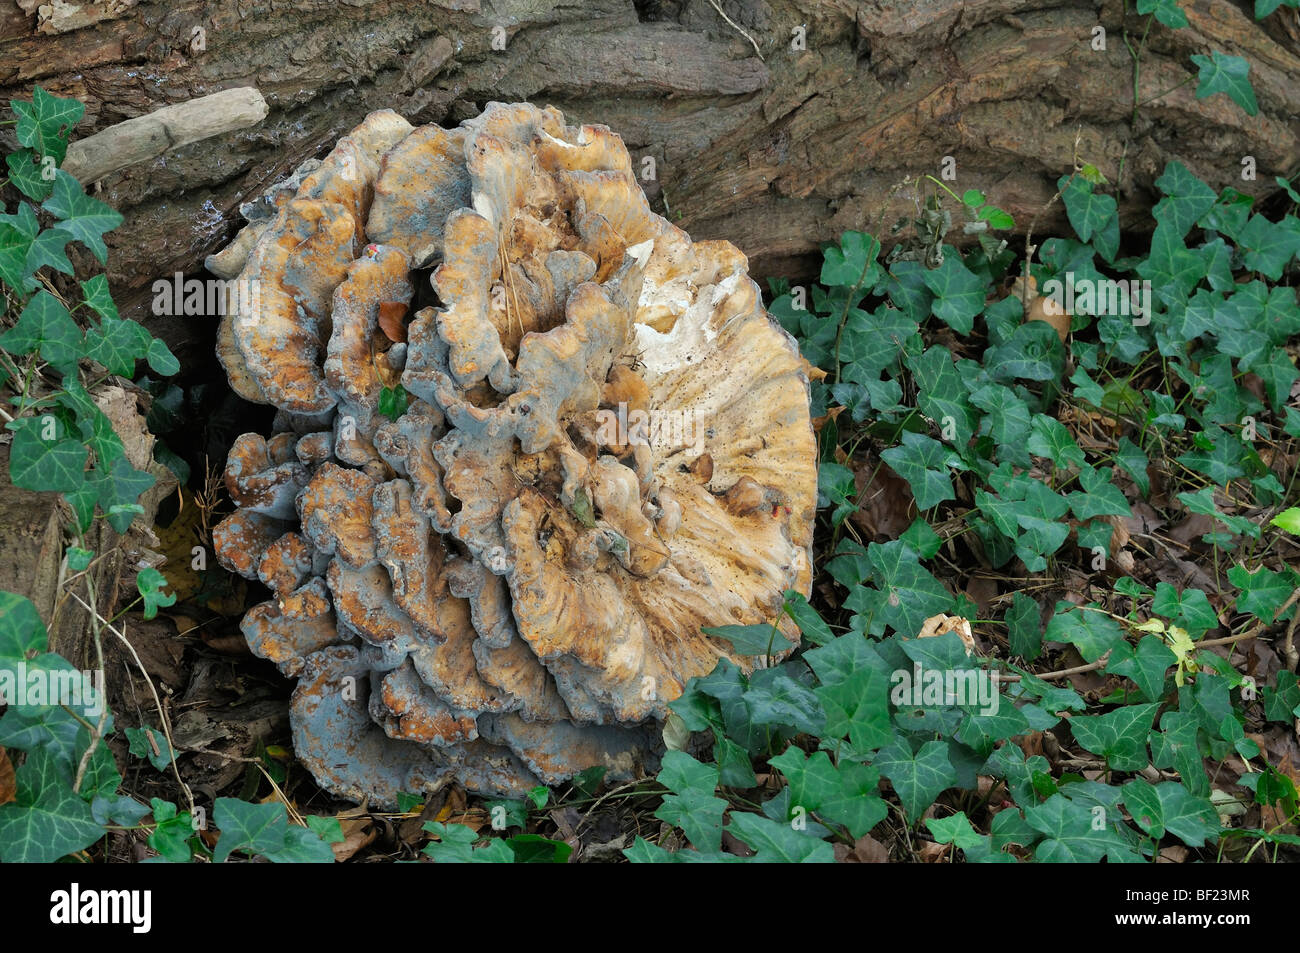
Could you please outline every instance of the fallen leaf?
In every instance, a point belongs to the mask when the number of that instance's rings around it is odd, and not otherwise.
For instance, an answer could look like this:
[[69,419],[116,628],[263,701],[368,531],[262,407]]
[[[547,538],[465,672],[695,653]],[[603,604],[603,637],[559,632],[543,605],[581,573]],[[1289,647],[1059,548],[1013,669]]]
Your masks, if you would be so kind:
[[[1064,343],[1070,330],[1071,316],[1061,305],[1049,296],[1038,295],[1036,281],[1031,275],[1015,279],[1012,288],[1012,293],[1021,300],[1027,302],[1025,313],[1025,321],[1044,321],[1055,329],[1060,339]],[[1025,296],[1025,281],[1028,281],[1028,297]]]
[[404,321],[407,311],[406,305],[400,302],[386,302],[379,302],[378,311],[378,323],[381,329],[390,341],[397,343],[405,342],[407,338],[407,328]]
[[950,851],[953,845],[949,844],[941,844],[934,842],[925,842],[919,847],[918,852],[919,859],[924,863],[937,863],[942,861]]
[[16,787],[15,770],[7,755],[6,749],[0,746],[0,804],[14,800],[16,795]]
[[951,631],[956,631],[962,642],[969,657],[975,649],[975,642],[969,621],[962,617],[940,613],[925,620],[916,638],[927,638],[941,636]]

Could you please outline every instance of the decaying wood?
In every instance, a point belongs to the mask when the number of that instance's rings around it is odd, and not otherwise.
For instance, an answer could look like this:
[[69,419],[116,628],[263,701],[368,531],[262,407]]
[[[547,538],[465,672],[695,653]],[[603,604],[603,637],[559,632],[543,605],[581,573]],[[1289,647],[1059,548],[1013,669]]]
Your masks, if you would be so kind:
[[[159,274],[197,273],[204,255],[228,241],[240,224],[238,207],[310,156],[320,155],[373,108],[394,107],[413,122],[456,123],[492,100],[552,103],[575,121],[603,121],[621,133],[636,157],[656,160],[646,192],[695,238],[726,237],[747,253],[756,275],[813,273],[820,244],[849,228],[872,229],[884,204],[887,225],[910,210],[905,194],[887,197],[905,175],[937,174],[945,155],[956,159],[956,189],[978,188],[1027,226],[1077,156],[1098,166],[1117,187],[1124,227],[1147,227],[1155,177],[1175,158],[1212,185],[1261,194],[1300,168],[1300,52],[1294,12],[1283,8],[1257,25],[1247,2],[1213,0],[1184,3],[1191,26],[1178,31],[1153,25],[1142,64],[1140,98],[1145,101],[1133,126],[1133,67],[1122,36],[1126,27],[1136,47],[1145,18],[1124,15],[1121,0],[717,0],[729,23],[708,0],[594,0],[580,4],[546,0],[358,0],[347,3],[188,0],[90,5],[116,12],[86,28],[50,35],[10,0],[0,4],[0,99],[28,95],[34,82],[89,105],[78,136],[228,87],[257,85],[271,109],[261,124],[177,148],[104,177],[100,197],[125,213],[127,222],[111,236],[110,276],[121,300],[147,318],[148,286]],[[1192,55],[1213,49],[1247,58],[1261,110],[1253,119],[1222,94],[1197,101]],[[195,319],[153,317],[150,328],[183,350]],[[1059,202],[1037,225],[1037,234],[1061,233],[1066,227]],[[1241,181],[1241,158],[1256,158],[1257,180]],[[1096,27],[1106,30],[1105,50],[1093,49]],[[204,49],[194,49],[194,28],[205,31]]]
[[71,144],[62,167],[84,184],[91,184],[114,172],[159,156],[166,152],[221,134],[254,126],[267,116],[268,106],[259,91],[251,87],[238,87],[162,108],[146,115],[120,123]]

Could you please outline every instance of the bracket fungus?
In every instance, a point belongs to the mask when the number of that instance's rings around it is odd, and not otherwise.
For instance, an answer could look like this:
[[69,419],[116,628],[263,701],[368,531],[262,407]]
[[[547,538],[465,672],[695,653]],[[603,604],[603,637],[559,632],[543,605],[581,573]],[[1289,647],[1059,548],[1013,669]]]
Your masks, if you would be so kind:
[[[767,315],[742,253],[724,241],[696,241],[648,208],[622,139],[601,125],[570,126],[554,108],[494,103],[456,129],[413,128],[391,110],[373,113],[330,151],[244,209],[250,223],[208,267],[244,291],[221,323],[217,352],[238,394],[278,408],[272,436],[244,435],[231,450],[225,480],[236,509],[213,534],[223,565],[270,588],[274,597],[248,611],[242,628],[253,650],[299,680],[291,703],[295,748],[324,788],[378,805],[455,780],[473,792],[510,796],[602,764],[615,779],[654,769],[668,703],[725,656],[746,670],[762,664],[701,627],[774,623],[793,643],[799,634],[781,614],[784,590],[809,591],[817,464],[804,365],[791,338]],[[410,402],[399,415],[383,399],[400,391]]]

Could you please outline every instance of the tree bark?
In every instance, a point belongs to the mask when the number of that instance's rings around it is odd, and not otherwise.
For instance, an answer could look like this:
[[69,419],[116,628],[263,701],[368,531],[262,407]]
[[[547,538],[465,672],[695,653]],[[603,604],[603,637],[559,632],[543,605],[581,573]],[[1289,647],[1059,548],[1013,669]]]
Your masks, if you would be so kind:
[[[561,108],[570,121],[601,122],[621,133],[637,160],[655,158],[650,198],[695,238],[728,238],[749,255],[755,275],[815,274],[819,246],[849,228],[874,230],[911,210],[905,193],[891,191],[906,175],[939,174],[945,155],[955,159],[956,191],[977,187],[1027,227],[1077,159],[1095,164],[1115,186],[1125,227],[1145,226],[1155,179],[1173,158],[1213,185],[1263,195],[1300,168],[1300,44],[1295,11],[1282,9],[1256,25],[1249,0],[1183,0],[1191,26],[1175,31],[1153,24],[1141,64],[1138,99],[1153,99],[1134,111],[1134,67],[1124,38],[1137,47],[1147,18],[1124,14],[1122,0],[717,0],[589,0],[430,0],[108,2],[40,8],[37,0],[0,0],[0,97],[26,97],[34,83],[88,104],[78,138],[175,103],[237,86],[256,86],[269,104],[270,114],[255,127],[210,137],[108,175],[93,188],[127,217],[111,236],[110,277],[123,308],[180,349],[182,361],[210,356],[184,352],[187,340],[211,341],[186,319],[149,316],[150,285],[156,277],[199,272],[203,257],[228,241],[240,224],[238,207],[309,157],[322,154],[370,110],[393,107],[413,122],[455,124],[491,100],[528,100]],[[1198,101],[1191,55],[1214,50],[1246,57],[1261,110],[1253,119],[1222,94]],[[1039,218],[1035,233],[1063,232],[1063,212],[1059,202]],[[1245,156],[1255,157],[1257,180],[1241,180]],[[1096,28],[1105,30],[1105,50],[1093,49]]]

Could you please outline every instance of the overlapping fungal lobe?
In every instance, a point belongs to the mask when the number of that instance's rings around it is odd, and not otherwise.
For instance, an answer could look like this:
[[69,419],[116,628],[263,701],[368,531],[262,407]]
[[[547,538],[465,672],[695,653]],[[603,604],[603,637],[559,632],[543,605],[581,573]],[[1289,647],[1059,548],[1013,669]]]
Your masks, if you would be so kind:
[[453,781],[485,794],[513,796],[600,764],[613,780],[655,770],[667,704],[724,657],[747,669],[757,663],[701,627],[777,623],[793,642],[799,635],[780,615],[785,589],[808,591],[816,475],[807,381],[794,343],[765,312],[743,256],[726,242],[696,242],[649,209],[621,139],[603,126],[568,126],[557,109],[493,103],[455,130],[409,128],[393,113],[375,113],[319,163],[272,191],[273,217],[257,219],[215,263],[257,283],[263,291],[223,325],[217,346],[237,392],[278,408],[275,435],[240,437],[227,464],[227,484],[237,508],[213,533],[222,563],[269,588],[273,598],[248,612],[243,629],[253,649],[299,679],[292,706],[295,747],[323,787],[378,804]]

